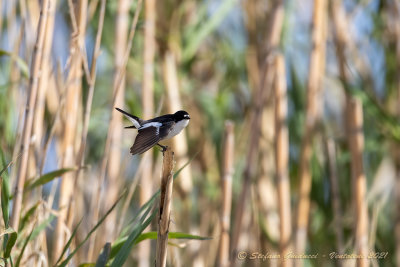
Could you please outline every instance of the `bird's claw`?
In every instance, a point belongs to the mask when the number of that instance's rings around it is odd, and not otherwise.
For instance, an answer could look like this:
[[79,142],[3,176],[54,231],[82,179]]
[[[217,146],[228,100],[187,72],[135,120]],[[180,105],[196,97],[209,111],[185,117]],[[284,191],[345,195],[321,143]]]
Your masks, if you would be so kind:
[[167,146],[164,146],[157,143],[157,145],[161,147],[162,150],[161,150],[163,154],[167,149]]

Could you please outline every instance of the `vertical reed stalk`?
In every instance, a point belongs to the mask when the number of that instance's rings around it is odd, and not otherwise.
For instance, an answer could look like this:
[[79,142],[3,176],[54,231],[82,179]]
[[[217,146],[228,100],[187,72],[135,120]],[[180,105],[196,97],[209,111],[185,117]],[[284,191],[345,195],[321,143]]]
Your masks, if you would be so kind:
[[44,122],[45,100],[47,88],[51,86],[55,86],[55,83],[51,73],[52,66],[51,53],[53,41],[54,24],[56,8],[57,1],[55,0],[52,5],[49,6],[48,19],[47,18],[46,32],[43,47],[43,55],[41,75],[39,80],[38,91],[35,110],[35,119],[33,129],[33,133],[35,136],[35,148],[39,156],[40,165],[43,165],[46,155],[44,154],[41,146],[43,137],[43,130],[45,129]]
[[[333,139],[330,138],[326,140],[326,149],[328,162],[329,172],[329,176],[331,184],[332,206],[334,215],[334,226],[336,234],[336,244],[337,250],[339,254],[343,254],[344,252],[343,238],[342,217],[340,196],[339,187],[339,181],[337,173],[336,154],[335,143]],[[342,262],[338,262],[338,266],[342,266]]]
[[11,227],[17,230],[19,225],[23,192],[23,188],[25,181],[27,172],[29,151],[33,121],[33,117],[38,88],[38,83],[41,73],[42,54],[48,16],[48,10],[51,4],[55,4],[49,0],[45,0],[42,2],[41,11],[37,32],[37,37],[33,52],[30,70],[30,76],[28,90],[28,95],[25,113],[25,119],[22,136],[21,149],[22,157],[16,180],[14,191],[14,198],[11,218],[10,223]]
[[[397,144],[395,144],[395,151],[396,151],[394,156],[396,165],[396,171],[395,198],[396,208],[395,231],[395,243],[397,244],[395,249],[397,265],[400,265],[400,146]],[[393,19],[395,24],[396,46],[396,54],[397,78],[396,82],[397,94],[397,117],[400,118],[400,16],[400,6],[398,2],[394,1],[392,4]]]
[[[346,89],[346,101],[344,114],[346,124],[347,142],[352,154],[352,177],[351,182],[354,199],[356,214],[355,224],[356,254],[362,253],[365,257],[368,249],[368,234],[362,232],[367,230],[368,226],[367,221],[367,207],[365,201],[365,193],[366,188],[363,188],[365,180],[362,164],[362,150],[358,151],[358,149],[363,149],[363,137],[362,133],[353,132],[355,128],[357,131],[362,131],[362,107],[360,103],[355,103],[355,100],[348,94]],[[348,86],[350,82],[350,78],[346,68],[347,63],[346,52],[346,48],[350,45],[350,41],[347,30],[347,19],[344,12],[341,1],[332,1],[330,8],[334,28],[336,52],[340,77],[344,88]],[[365,259],[357,261],[358,266],[367,266],[368,262]],[[361,125],[357,126],[353,123],[358,123]],[[358,142],[356,145],[354,142]]]
[[[114,47],[115,51],[114,64],[114,70],[113,93],[115,97],[111,111],[110,129],[109,136],[110,140],[109,155],[107,170],[107,185],[104,197],[100,199],[100,203],[104,200],[103,204],[106,211],[110,206],[118,197],[121,179],[120,180],[121,148],[121,142],[123,127],[122,120],[122,116],[115,111],[114,107],[124,107],[125,83],[125,75],[119,76],[123,73],[125,58],[125,52],[127,48],[127,44],[129,29],[129,11],[131,0],[119,0],[115,22],[115,39]],[[105,223],[105,235],[96,237],[97,239],[95,246],[95,251],[101,250],[101,246],[106,242],[110,242],[115,238],[117,234],[115,230],[116,218],[116,212],[110,214]]]
[[[82,68],[83,57],[81,52],[84,45],[84,39],[86,27],[87,0],[83,0],[78,2],[75,6],[70,6],[71,16],[76,23],[76,32],[71,34],[72,40],[70,46],[70,58],[71,60],[69,74],[67,80],[66,97],[64,111],[65,126],[63,134],[62,149],[63,154],[62,167],[69,167],[74,166],[76,161],[75,154],[76,137],[78,114],[81,91],[81,82],[83,73]],[[62,177],[59,195],[59,207],[60,211],[57,222],[55,238],[54,259],[57,259],[61,252],[65,242],[68,238],[68,234],[66,230],[68,213],[68,207],[71,196],[74,190],[73,185],[74,173],[67,173]]]
[[[300,180],[299,202],[296,226],[296,247],[297,253],[301,254],[305,252],[307,237],[308,222],[310,209],[310,196],[312,177],[310,166],[312,151],[312,141],[315,130],[316,123],[320,116],[320,108],[318,105],[321,101],[320,95],[321,93],[322,80],[325,69],[325,45],[324,32],[324,21],[326,14],[326,0],[315,0],[314,5],[312,31],[312,38],[309,73],[307,88],[307,102],[305,128],[301,148],[299,181]],[[303,261],[296,261],[297,266],[302,266]]]
[[[174,113],[182,108],[181,99],[179,89],[179,82],[177,70],[177,65],[175,56],[171,50],[167,50],[164,55],[163,73],[168,96],[168,107],[170,113]],[[184,129],[181,133],[172,139],[174,151],[175,151],[177,159],[177,168],[180,168],[188,161],[187,154],[188,147],[187,149],[186,133]],[[192,188],[192,175],[190,165],[187,165],[181,172],[180,176],[179,183],[185,193],[191,192]]]
[[[349,82],[349,76],[346,70],[346,66],[347,62],[346,57],[346,48],[349,44],[349,38],[347,30],[347,19],[344,13],[342,5],[342,1],[339,0],[335,1],[330,1],[330,11],[333,22],[334,38],[335,47],[338,64],[340,78],[344,87],[348,86]],[[349,117],[350,119],[349,113],[350,97],[345,90],[346,98],[346,102],[344,115],[345,126],[347,133],[349,130]]]
[[174,157],[174,153],[168,146],[167,149],[163,154],[163,162],[161,182],[160,191],[161,191],[160,198],[160,204],[158,222],[158,232],[156,250],[156,258],[155,267],[166,267],[167,252],[168,238],[170,219],[171,205],[173,185],[173,177]]
[[[280,255],[284,256],[290,252],[291,248],[291,217],[290,194],[290,184],[288,174],[289,148],[288,132],[286,120],[287,120],[287,96],[286,79],[284,58],[281,54],[277,56],[275,64],[276,68],[275,87],[275,152],[276,177],[278,198],[278,202],[280,222]],[[281,266],[292,266],[292,261],[288,260],[281,260]]]
[[356,254],[363,255],[364,259],[357,259],[357,266],[365,267],[368,266],[368,207],[366,197],[367,186],[366,183],[366,178],[364,173],[363,162],[364,137],[363,132],[363,111],[361,102],[357,99],[353,99],[350,104],[350,125],[351,125],[349,138],[351,154],[351,170],[353,182],[355,186],[354,194],[354,199],[356,210],[356,225],[355,242]]
[[[144,45],[143,74],[142,102],[143,118],[152,118],[154,115],[154,95],[153,97],[154,71],[155,41],[156,5],[156,0],[146,0],[144,5],[145,11]],[[153,158],[153,151],[151,150],[144,153],[142,158],[143,170],[142,168],[141,183],[142,185],[139,192],[139,200],[141,206],[148,201],[152,194],[152,188],[153,180],[152,182]],[[146,267],[150,266],[150,259],[151,247],[149,242],[142,242],[138,247],[138,267]],[[145,230],[150,232],[150,226]]]
[[219,254],[217,257],[217,266],[226,267],[230,265],[229,258],[229,245],[230,225],[232,194],[232,178],[234,170],[234,154],[235,150],[234,135],[234,124],[230,121],[226,121],[225,125],[224,144],[224,152],[223,167],[223,175],[221,180],[222,190],[222,208],[220,217],[221,233],[219,243]]
[[[23,116],[25,111],[24,106],[26,102],[22,100],[24,97],[17,88],[18,88],[18,82],[21,77],[21,73],[19,69],[16,61],[15,60],[11,63],[10,70],[10,83],[11,81],[10,92],[12,93],[11,97],[16,99],[16,110],[18,114],[18,122],[16,130],[16,134],[15,143],[13,150],[12,158],[16,158],[20,152],[21,144],[21,139],[23,127]],[[22,24],[19,34],[18,40],[14,43],[13,56],[17,56],[19,54],[21,45],[24,35],[25,28]],[[16,176],[16,168],[11,170],[10,181],[14,181]]]
[[260,74],[259,63],[258,61],[259,57],[257,43],[257,32],[258,34],[257,27],[257,14],[256,1],[251,0],[249,1],[243,1],[244,8],[246,11],[246,15],[247,19],[245,20],[248,37],[248,42],[246,50],[246,65],[249,78],[249,83],[250,87],[254,92],[258,86],[260,79]]
[[[78,179],[80,176],[82,169],[84,165],[84,157],[86,148],[89,123],[92,104],[94,92],[94,88],[96,79],[96,74],[97,60],[99,56],[100,52],[100,47],[102,34],[103,30],[105,11],[106,4],[106,0],[101,0],[101,3],[99,15],[98,28],[96,36],[94,49],[93,51],[91,64],[90,75],[88,82],[89,88],[85,108],[84,112],[83,125],[82,129],[80,146],[76,162],[76,166],[78,166],[78,170],[75,174],[74,183],[74,188],[78,187]],[[70,196],[68,214],[69,217],[73,217],[73,211],[75,207],[75,199],[72,194]],[[71,229],[72,227],[73,218],[68,218],[68,228]]]

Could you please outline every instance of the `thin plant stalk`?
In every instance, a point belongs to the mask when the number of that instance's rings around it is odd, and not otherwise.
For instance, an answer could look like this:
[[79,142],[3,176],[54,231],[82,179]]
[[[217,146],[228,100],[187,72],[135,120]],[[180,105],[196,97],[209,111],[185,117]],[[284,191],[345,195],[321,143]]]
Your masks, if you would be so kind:
[[[76,137],[78,114],[81,91],[81,82],[83,74],[82,66],[83,58],[81,52],[82,47],[84,44],[84,39],[86,28],[87,0],[83,0],[74,5],[70,6],[70,10],[71,16],[75,16],[77,28],[76,35],[72,33],[73,38],[70,46],[71,56],[71,60],[69,72],[66,85],[67,87],[66,92],[65,109],[63,114],[65,120],[62,145],[62,167],[69,167],[74,166],[76,162],[75,153]],[[58,217],[56,228],[56,233],[54,236],[55,245],[54,254],[56,259],[60,255],[65,242],[68,238],[69,233],[66,231],[68,215],[68,209],[70,198],[74,190],[73,185],[74,173],[67,173],[62,176],[59,195],[59,203],[60,213]]]
[[160,202],[158,222],[158,231],[156,249],[156,256],[155,267],[165,267],[166,265],[167,254],[168,238],[170,220],[171,206],[173,186],[173,177],[174,157],[174,153],[168,146],[167,149],[163,154],[163,164],[161,181],[160,192],[161,190],[160,198]]
[[[83,125],[82,130],[80,147],[77,158],[76,165],[79,166],[75,174],[74,183],[74,188],[76,188],[78,184],[78,179],[80,176],[82,169],[84,165],[84,157],[87,141],[87,137],[89,125],[91,109],[92,105],[94,90],[96,78],[96,74],[97,60],[100,54],[100,47],[102,34],[103,30],[105,10],[106,4],[106,0],[101,0],[100,12],[99,17],[98,28],[95,41],[95,46],[93,52],[90,72],[90,76],[88,81],[89,87],[85,108],[84,113]],[[69,218],[73,214],[72,210],[74,206],[74,199],[73,195],[70,195],[69,205],[68,210],[68,214]],[[68,228],[71,229],[72,227],[73,217],[68,220]]]
[[368,206],[366,196],[367,189],[366,178],[364,173],[363,160],[364,141],[363,128],[363,114],[362,105],[359,99],[353,99],[350,103],[350,124],[351,126],[349,139],[350,143],[351,161],[351,170],[353,182],[355,187],[353,191],[355,195],[354,196],[355,209],[356,213],[355,245],[356,255],[363,255],[363,258],[357,260],[357,266],[362,267],[369,266],[368,261]]
[[[283,55],[278,55],[276,59],[275,96],[275,161],[278,202],[280,223],[280,255],[287,255],[291,249],[291,239],[292,235],[291,226],[290,183],[288,175],[289,150],[289,143],[287,122],[287,93],[285,67]],[[292,266],[293,262],[290,260],[281,260],[281,266]]]
[[25,112],[25,119],[22,136],[21,149],[22,156],[19,168],[14,191],[14,198],[11,217],[10,224],[14,229],[18,229],[21,210],[23,192],[23,188],[25,181],[27,172],[30,141],[32,130],[34,109],[38,88],[38,82],[40,75],[44,40],[46,27],[48,16],[47,12],[51,4],[55,4],[48,0],[43,0],[41,8],[42,11],[39,20],[37,33],[37,37],[32,57],[32,61],[30,71],[30,76],[28,90],[27,106]]
[[[182,109],[181,97],[180,95],[178,75],[176,57],[171,50],[167,50],[164,55],[163,60],[163,72],[164,80],[166,87],[168,98],[168,108],[170,113],[174,113],[177,111]],[[172,139],[174,151],[175,151],[177,159],[177,168],[181,168],[188,160],[187,155],[188,147],[187,149],[186,132],[184,129],[181,133]],[[192,189],[192,176],[191,169],[190,165],[183,169],[180,175],[181,177],[179,180],[179,185],[184,193],[189,193]]]
[[[127,47],[127,43],[129,30],[129,10],[131,2],[130,0],[119,0],[115,20],[115,24],[114,47],[115,51],[114,64],[114,70],[113,93],[116,97],[111,111],[110,130],[110,139],[109,158],[108,160],[106,181],[107,185],[104,196],[100,200],[100,202],[104,201],[105,208],[108,209],[108,203],[114,203],[118,196],[121,181],[120,177],[121,171],[120,167],[121,163],[121,148],[123,129],[122,116],[115,111],[114,107],[123,107],[124,103],[125,89],[125,75],[119,76],[124,68],[125,52]],[[116,218],[117,220],[116,213],[112,213],[105,222],[105,236],[96,236],[95,251],[99,251],[105,242],[111,242],[117,235],[115,230]],[[119,78],[121,78],[121,82],[119,84]],[[90,259],[94,260],[94,256]]]
[[[343,254],[344,252],[343,237],[342,216],[340,195],[339,188],[339,180],[337,172],[336,154],[335,141],[331,138],[326,139],[326,147],[328,163],[329,171],[329,177],[331,185],[332,206],[334,215],[334,225],[336,236],[336,247],[339,254]],[[338,266],[342,266],[342,262],[338,262]]]
[[[16,158],[20,152],[21,144],[22,140],[21,139],[23,128],[23,122],[24,124],[23,118],[25,111],[22,99],[23,98],[17,89],[17,81],[21,78],[21,74],[18,70],[17,62],[11,63],[10,70],[11,92],[15,93],[12,97],[17,100],[16,106],[20,108],[15,109],[18,114],[18,122],[17,126],[16,131],[15,145],[13,151],[12,158]],[[24,33],[25,28],[23,23],[21,27],[18,40],[14,47],[13,55],[19,55],[20,46]],[[17,175],[15,171],[11,171],[10,181],[14,181],[16,176]]]
[[[334,35],[335,50],[338,64],[339,76],[341,80],[344,87],[348,86],[350,79],[348,72],[346,70],[346,66],[347,62],[346,57],[346,47],[350,44],[349,39],[347,28],[347,19],[344,13],[342,5],[342,1],[338,0],[336,1],[330,1],[330,13],[332,18]],[[345,129],[348,133],[350,127],[349,122],[349,115],[350,97],[345,89],[346,100],[345,109]]]
[[[142,99],[142,104],[143,116],[145,119],[154,117],[154,95],[153,91],[154,83],[154,60],[156,48],[155,34],[156,14],[156,0],[146,0],[144,4],[145,17],[144,40],[143,63],[143,76]],[[152,194],[153,160],[153,151],[151,150],[144,153],[141,161],[141,165],[143,164],[141,179],[142,186],[139,189],[139,201],[141,206],[148,201]],[[142,242],[138,247],[138,267],[150,267],[150,260],[151,248],[149,242]],[[144,230],[150,232],[151,226],[150,226]]]
[[220,216],[221,233],[219,242],[219,246],[217,260],[217,265],[222,267],[229,266],[229,255],[230,223],[232,199],[232,178],[234,170],[234,150],[235,152],[234,143],[234,124],[230,121],[226,121],[225,124],[224,142],[223,163],[223,174],[221,178],[222,192],[222,208]]
[[[399,266],[400,262],[400,146],[397,144],[395,144],[395,150],[394,154],[396,169],[396,173],[395,194],[394,194],[396,206],[395,236],[395,243],[397,244],[395,249],[396,257],[396,261]],[[391,10],[393,14],[392,15],[395,25],[394,24],[396,39],[396,59],[397,73],[396,77],[397,105],[397,117],[400,118],[400,17],[400,5],[397,1],[393,1]]]
[[[42,147],[43,131],[45,128],[44,123],[45,100],[47,88],[54,85],[54,80],[51,74],[51,68],[52,64],[51,57],[51,52],[53,41],[54,26],[55,18],[55,14],[57,1],[54,1],[54,3],[50,5],[48,13],[48,21],[47,21],[45,38],[43,46],[43,57],[41,75],[39,80],[38,91],[35,110],[35,119],[34,123],[33,130],[35,137],[35,150],[39,155],[39,159],[40,163],[36,165],[43,165],[46,155],[42,151]],[[39,168],[39,175],[42,175],[41,168]]]
[[[325,48],[326,42],[324,38],[325,26],[324,20],[326,15],[326,0],[315,0],[314,3],[312,37],[312,49],[310,57],[310,63],[307,87],[307,100],[305,128],[301,145],[300,160],[300,171],[299,178],[300,182],[299,195],[299,200],[296,225],[296,247],[297,253],[301,254],[305,252],[310,209],[310,196],[312,176],[310,163],[312,154],[312,142],[315,131],[316,124],[320,117],[320,109],[322,80],[325,70]],[[296,261],[297,266],[303,266],[303,261]]]
[[[368,233],[364,232],[368,230],[368,212],[365,197],[366,189],[365,180],[365,176],[363,172],[362,151],[363,147],[362,122],[363,118],[362,111],[362,107],[358,100],[356,100],[345,90],[346,99],[344,116],[346,124],[347,142],[352,156],[351,160],[352,164],[351,168],[352,176],[351,182],[352,186],[352,193],[354,197],[353,205],[352,209],[356,211],[355,218],[355,249],[357,254],[363,254],[365,257],[368,249]],[[347,21],[341,1],[332,1],[330,8],[333,23],[335,47],[340,77],[344,88],[348,87],[350,83],[350,75],[346,70],[348,62],[346,55],[346,48],[351,44],[347,29]],[[368,261],[365,259],[357,259],[357,266],[368,266]],[[353,131],[361,131],[360,133]],[[355,126],[355,123],[360,124]]]

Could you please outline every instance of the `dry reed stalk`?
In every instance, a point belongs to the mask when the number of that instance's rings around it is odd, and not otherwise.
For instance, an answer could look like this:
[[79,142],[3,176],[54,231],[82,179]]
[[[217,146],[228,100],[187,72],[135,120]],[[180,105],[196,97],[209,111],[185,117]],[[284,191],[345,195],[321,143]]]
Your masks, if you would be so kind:
[[[132,21],[130,29],[129,34],[126,51],[125,50],[125,55],[124,59],[123,68],[121,68],[121,71],[117,80],[116,87],[120,89],[120,84],[124,81],[126,69],[127,64],[131,50],[133,42],[133,38],[134,38],[139,17],[141,9],[142,9],[142,4],[143,0],[138,0],[133,20]],[[118,93],[118,89],[114,91],[113,96],[113,104],[115,101],[115,99]]]
[[[16,61],[12,61],[10,67],[10,73],[11,91],[13,95],[11,97],[16,100],[16,107],[20,107],[16,109],[18,114],[15,143],[13,150],[12,158],[15,159],[20,152],[21,144],[21,139],[23,127],[23,116],[25,112],[23,100],[21,99],[25,99],[25,95],[21,94],[19,90],[17,90],[18,86],[18,81],[20,80],[21,74],[18,68]],[[19,38],[17,42],[14,46],[13,55],[19,55],[20,48],[24,34],[25,27],[22,24],[20,31]],[[10,181],[15,181],[16,173],[16,168],[12,168],[10,176]]]
[[[346,66],[347,62],[346,57],[346,49],[350,42],[350,39],[348,35],[347,26],[348,28],[347,18],[345,15],[342,5],[342,1],[338,0],[336,1],[330,1],[330,14],[333,20],[334,40],[335,45],[336,55],[338,59],[338,63],[339,75],[343,85],[346,86],[349,84],[350,80],[349,74],[346,70]],[[346,131],[348,132],[350,127],[349,122],[349,115],[350,97],[345,90],[346,100],[345,110],[344,114],[345,118],[345,123]],[[349,136],[349,134],[346,135]]]
[[[38,158],[37,164],[38,166],[37,174],[42,175],[46,157],[47,151],[42,145],[44,140],[43,136],[46,128],[44,124],[44,114],[45,110],[46,94],[49,87],[56,87],[54,77],[51,73],[52,67],[51,53],[52,49],[54,28],[57,0],[54,0],[52,4],[49,5],[48,20],[46,26],[43,48],[42,65],[41,75],[38,83],[38,92],[35,110],[35,118],[33,126],[33,134],[35,137],[35,151]],[[33,249],[36,251],[42,251],[46,255],[48,255],[48,249],[46,239],[46,232],[41,232],[38,237]],[[42,217],[49,216],[49,212],[41,208],[39,213]],[[38,198],[41,199],[42,195],[42,188],[36,189]],[[40,258],[36,264],[29,264],[35,266],[40,266]],[[48,138],[50,141],[52,136]]]
[[[281,54],[277,56],[275,64],[276,64],[275,97],[275,154],[276,176],[280,225],[280,255],[287,255],[291,249],[291,220],[290,189],[290,183],[288,175],[289,147],[287,120],[287,93],[285,67],[284,57]],[[293,261],[287,260],[281,260],[281,266],[292,266]]]
[[[125,75],[121,76],[121,81],[119,84],[119,76],[125,66],[124,65],[129,29],[129,11],[131,0],[119,0],[115,22],[115,41],[114,46],[115,50],[114,65],[114,71],[113,92],[116,97],[112,108],[110,124],[110,147],[107,171],[107,188],[104,195],[104,203],[106,211],[118,197],[121,179],[119,178],[121,172],[120,168],[121,160],[121,141],[123,128],[122,117],[119,113],[115,111],[114,107],[124,107],[125,83]],[[96,242],[95,250],[100,251],[104,243],[110,242],[115,238],[117,234],[115,230],[116,220],[116,213],[111,213],[105,222],[105,235]]]
[[[310,195],[312,178],[311,173],[310,164],[312,153],[312,142],[315,130],[316,123],[320,116],[320,109],[319,104],[321,101],[320,93],[321,94],[322,79],[325,71],[325,48],[326,42],[324,38],[324,26],[326,26],[324,21],[326,14],[326,0],[315,0],[314,5],[312,31],[312,49],[310,57],[310,66],[307,87],[307,102],[305,127],[301,147],[299,181],[300,179],[299,200],[296,225],[296,247],[297,253],[302,254],[305,252],[307,237],[308,222],[310,209]],[[296,266],[302,266],[303,261],[296,261]]]
[[167,253],[168,237],[170,219],[171,205],[173,185],[173,177],[174,157],[174,153],[168,146],[167,149],[163,154],[163,164],[161,181],[160,192],[161,190],[160,199],[160,204],[158,222],[158,230],[156,250],[156,256],[155,267],[162,267],[166,266]]
[[260,67],[260,81],[258,81],[258,86],[254,93],[253,99],[255,103],[251,116],[250,129],[253,129],[250,133],[250,138],[247,154],[245,168],[243,172],[243,184],[239,199],[241,199],[236,208],[235,213],[234,228],[232,233],[231,246],[231,256],[235,256],[241,232],[242,225],[242,221],[252,177],[254,177],[255,171],[257,164],[257,155],[258,157],[260,131],[262,116],[266,101],[270,94],[273,80],[273,70],[272,66],[273,52],[279,45],[282,27],[283,23],[284,11],[283,1],[277,1],[274,6],[271,12],[271,24],[266,41],[266,55]]
[[[400,148],[398,144],[395,144],[395,150],[394,154],[396,169],[396,173],[395,194],[394,194],[396,206],[395,208],[396,212],[395,227],[395,239],[397,244],[395,249],[396,259],[397,265],[400,265]],[[397,91],[397,117],[400,118],[400,56],[400,5],[397,1],[393,1],[391,11],[392,9],[392,15],[394,22],[394,27],[396,39],[396,55],[397,77],[396,83]]]
[[259,56],[257,49],[257,22],[256,24],[257,12],[256,1],[253,0],[249,1],[243,1],[244,8],[246,11],[247,18],[245,22],[246,22],[246,27],[248,35],[248,43],[246,51],[246,66],[248,71],[250,88],[255,92],[255,91],[258,86],[260,79],[260,72],[258,60]]
[[[75,174],[74,181],[74,188],[77,188],[78,182],[82,169],[84,165],[84,158],[87,140],[88,129],[89,125],[94,89],[96,78],[96,74],[97,60],[99,56],[100,52],[100,47],[105,15],[106,0],[101,0],[100,12],[99,13],[98,29],[96,35],[95,44],[93,52],[91,64],[90,75],[88,82],[89,88],[85,108],[83,121],[83,125],[81,134],[80,147],[76,161],[76,166],[78,166],[78,169]],[[73,217],[73,210],[75,210],[75,198],[71,194],[68,206],[68,229],[72,229]]]
[[[41,75],[39,79],[37,100],[36,101],[35,114],[35,118],[33,128],[33,134],[35,137],[35,148],[36,152],[39,156],[40,165],[43,165],[46,156],[43,152],[42,148],[43,130],[45,129],[44,122],[45,99],[47,88],[51,86],[55,86],[54,80],[51,74],[52,65],[51,54],[53,39],[54,28],[55,14],[56,9],[57,1],[53,1],[55,2],[49,7],[48,18],[46,26],[46,33],[44,38],[43,51],[43,55]],[[39,175],[41,175],[41,171],[39,168]]]
[[[64,127],[62,146],[62,167],[70,167],[75,165],[76,159],[75,151],[76,141],[76,134],[81,91],[81,82],[83,74],[82,66],[83,58],[81,51],[85,43],[84,41],[86,26],[86,20],[88,0],[78,1],[75,6],[70,6],[71,20],[76,22],[76,31],[72,32],[71,36],[70,53],[70,67],[67,79],[66,97],[63,117],[65,122]],[[55,247],[54,248],[54,261],[60,254],[65,242],[68,238],[69,234],[66,230],[68,215],[68,207],[71,196],[74,190],[74,173],[67,173],[62,176],[59,194],[59,214],[56,227],[56,232],[54,236]]]
[[153,94],[154,80],[154,60],[156,48],[155,32],[156,14],[156,0],[147,0],[145,3],[145,11],[144,40],[143,79],[142,97],[143,111],[143,116],[146,118],[151,118],[154,114],[154,98]]
[[[16,21],[17,15],[16,17],[17,3],[19,1],[15,0],[10,0],[6,2],[5,9],[6,9],[4,14],[6,14],[7,20],[7,33],[11,33],[16,32],[16,29],[17,25]],[[12,38],[9,38],[10,42],[10,47],[12,47]],[[39,13],[39,9],[38,12],[33,12],[35,15],[35,13],[38,14]],[[28,42],[29,44],[31,43],[29,42]],[[32,24],[35,25],[37,24]]]
[[[334,36],[334,40],[336,49],[336,53],[340,78],[344,87],[348,86],[350,82],[350,74],[346,71],[347,65],[346,48],[351,45],[347,29],[348,25],[342,2],[340,0],[331,2],[330,10],[333,22]],[[347,134],[347,142],[352,153],[357,151],[353,151],[354,133],[352,132],[354,127],[354,105],[352,97],[348,94],[346,89],[345,93],[346,97],[345,112],[344,111],[345,120],[345,126]],[[358,181],[355,177],[353,162],[353,156],[352,157],[352,178],[351,182],[352,186],[352,193],[355,197],[359,197],[360,193],[359,189],[356,183]],[[365,243],[366,247],[368,245],[368,241],[361,240],[356,236],[356,242],[361,242],[361,244],[356,244],[356,249],[363,248]],[[358,223],[363,219],[358,218],[358,214],[356,211],[355,230],[357,236],[358,230],[363,230],[358,227]],[[352,204],[356,210],[362,207],[357,207],[359,203],[355,201]],[[367,263],[363,260],[356,262],[361,266]],[[367,227],[361,223],[361,227]],[[367,240],[368,236],[366,236]]]
[[[141,160],[140,162],[134,177],[133,176],[132,182],[129,187],[127,195],[122,208],[121,209],[120,214],[124,215],[127,214],[128,209],[134,193],[138,183],[140,179],[139,179],[142,174],[142,171],[143,165]],[[122,230],[125,216],[120,216],[120,217],[118,224],[117,231],[119,234]]]
[[[337,173],[336,153],[335,144],[334,140],[332,138],[328,138],[325,143],[326,148],[325,148],[327,156],[328,163],[329,169],[329,177],[331,184],[331,188],[332,202],[334,217],[333,222],[336,234],[336,247],[339,254],[343,254],[344,252],[343,234],[341,205],[339,187],[339,179]],[[341,261],[337,263],[339,266],[343,266]]]
[[[142,99],[143,118],[153,118],[154,114],[154,96],[153,92],[154,82],[154,58],[156,49],[155,34],[156,12],[156,0],[146,0],[144,5],[145,13],[144,38],[143,65],[143,76]],[[153,160],[153,151],[151,150],[144,153],[140,163],[143,164],[141,179],[141,185],[139,193],[139,201],[140,205],[145,204],[150,198],[152,194],[152,188],[153,180],[152,182]],[[148,242],[143,242],[138,245],[138,267],[149,267],[150,265],[151,244]],[[151,225],[144,230],[146,231],[150,231]]]
[[217,262],[217,266],[229,266],[229,244],[230,226],[230,222],[232,199],[232,178],[234,170],[234,126],[233,122],[227,120],[225,123],[224,145],[223,172],[223,176],[221,177],[222,193],[222,208],[220,217],[221,233],[219,243]]
[[[182,109],[181,97],[180,95],[178,74],[177,73],[177,67],[176,58],[171,50],[167,50],[164,55],[163,60],[163,76],[168,96],[168,109],[170,113],[174,113],[177,111]],[[185,128],[181,133],[172,139],[174,151],[175,151],[177,160],[177,167],[178,169],[188,162],[187,152],[188,150],[187,145],[186,132]],[[178,182],[183,192],[186,194],[192,190],[192,176],[190,164],[181,171],[180,176],[179,182]]]
[[38,26],[36,43],[35,43],[30,70],[30,76],[28,89],[29,93],[28,94],[25,114],[25,118],[22,137],[21,148],[22,157],[17,176],[14,191],[13,189],[14,198],[10,223],[13,228],[17,230],[19,225],[23,192],[23,188],[25,181],[27,172],[29,151],[33,121],[33,117],[38,88],[38,80],[41,74],[42,53],[48,14],[47,14],[51,1],[49,0],[43,0],[41,8],[41,13]]
[[351,170],[353,182],[355,186],[354,194],[354,199],[356,211],[356,225],[355,242],[356,254],[363,255],[364,259],[357,259],[357,266],[368,266],[367,254],[368,256],[368,207],[366,197],[367,186],[366,183],[366,178],[364,173],[363,162],[364,137],[363,132],[363,114],[362,105],[359,99],[352,99],[350,103],[350,120],[351,124],[349,140],[350,141],[351,159]]

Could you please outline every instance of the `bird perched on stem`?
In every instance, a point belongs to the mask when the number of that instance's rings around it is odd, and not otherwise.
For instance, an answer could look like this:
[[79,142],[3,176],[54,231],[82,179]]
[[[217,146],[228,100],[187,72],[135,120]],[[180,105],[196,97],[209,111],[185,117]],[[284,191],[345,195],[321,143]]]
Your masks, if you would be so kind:
[[133,124],[133,125],[124,128],[134,128],[138,129],[138,134],[133,145],[130,149],[130,153],[133,155],[143,153],[151,148],[156,145],[160,146],[163,150],[163,153],[167,148],[159,143],[160,141],[172,138],[178,134],[188,125],[190,118],[189,114],[185,111],[181,110],[176,112],[173,114],[168,114],[161,116],[148,120],[144,120],[137,117],[121,109],[117,108],[115,109],[124,114]]

